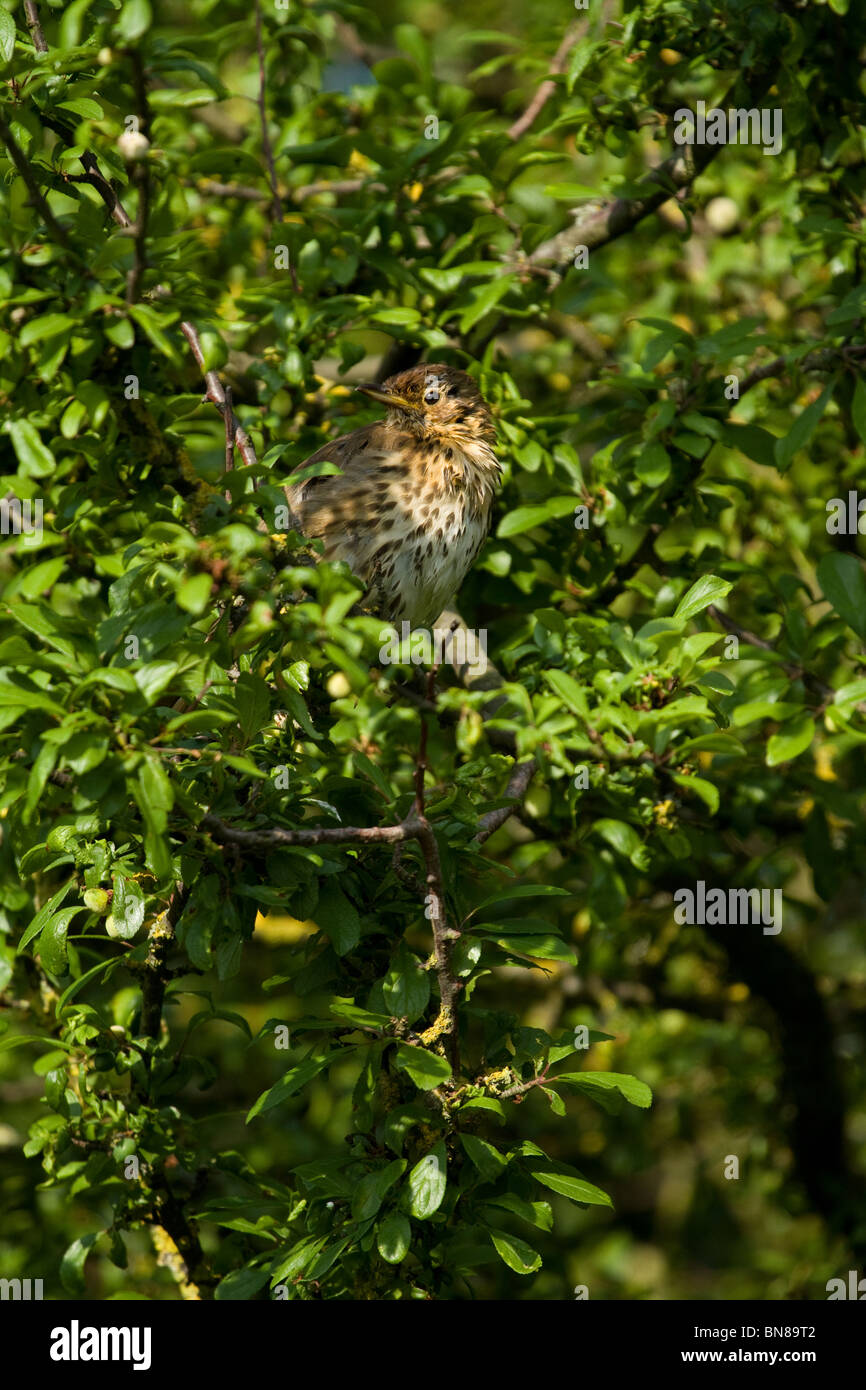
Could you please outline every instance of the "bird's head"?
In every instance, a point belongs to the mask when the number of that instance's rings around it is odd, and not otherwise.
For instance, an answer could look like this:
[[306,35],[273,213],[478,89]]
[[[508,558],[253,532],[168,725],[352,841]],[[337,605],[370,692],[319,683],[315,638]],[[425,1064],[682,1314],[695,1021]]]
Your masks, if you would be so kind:
[[379,384],[363,384],[355,388],[388,407],[388,422],[423,437],[462,435],[475,440],[493,440],[495,432],[490,411],[474,379],[464,371],[442,364],[425,364],[402,372]]

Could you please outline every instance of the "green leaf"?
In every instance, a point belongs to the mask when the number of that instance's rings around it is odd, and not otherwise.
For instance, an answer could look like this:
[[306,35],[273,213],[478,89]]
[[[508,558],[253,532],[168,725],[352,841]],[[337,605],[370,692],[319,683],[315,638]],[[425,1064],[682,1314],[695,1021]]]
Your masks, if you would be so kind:
[[111,959],[104,961],[100,961],[71,983],[59,998],[56,1007],[57,1014],[59,1017],[64,1006],[71,1001],[90,980],[103,971],[112,972],[120,963],[119,959]]
[[795,758],[808,749],[813,740],[815,732],[815,722],[810,714],[805,713],[788,721],[781,730],[771,736],[767,746],[766,764],[772,767]]
[[329,938],[338,956],[343,956],[356,947],[360,939],[360,918],[355,908],[348,900],[337,885],[327,881],[320,889],[319,900],[315,912],[315,920],[317,925]]
[[505,538],[531,530],[549,521],[573,514],[576,506],[573,496],[554,496],[544,503],[520,507],[506,514],[499,524],[496,534],[499,538]]
[[532,1176],[549,1189],[576,1202],[597,1205],[613,1206],[612,1201],[608,1194],[596,1186],[568,1173],[532,1168]]
[[564,1082],[590,1095],[601,1090],[616,1090],[631,1104],[645,1109],[652,1104],[652,1090],[643,1082],[632,1075],[607,1072],[582,1071],[574,1073],[560,1073],[550,1078],[550,1082]]
[[399,1264],[408,1252],[411,1241],[411,1229],[409,1220],[403,1213],[392,1212],[377,1227],[377,1248],[382,1259],[391,1264]]
[[630,860],[643,849],[643,843],[635,828],[626,822],[608,818],[603,818],[593,823],[592,828],[593,832],[598,834],[618,853]]
[[835,377],[830,380],[819,398],[804,409],[795,421],[787,435],[777,440],[774,450],[776,464],[780,471],[785,471],[790,465],[796,453],[807,445],[832,397],[836,382]]
[[505,1124],[507,1117],[501,1102],[491,1097],[474,1097],[463,1104],[460,1108],[461,1112],[466,1110],[475,1111],[479,1110],[492,1114],[500,1124]]
[[307,1236],[295,1245],[284,1259],[274,1269],[271,1276],[271,1286],[287,1282],[294,1279],[303,1272],[313,1259],[324,1247],[328,1236]]
[[201,614],[208,605],[213,584],[212,576],[206,572],[185,578],[179,586],[176,595],[176,601],[181,608],[190,613],[197,616]]
[[54,457],[50,450],[44,445],[37,429],[29,420],[17,419],[8,421],[6,426],[24,475],[40,478],[54,471],[56,465]]
[[446,1059],[424,1048],[402,1043],[397,1048],[395,1063],[398,1068],[406,1072],[420,1090],[430,1090],[451,1078],[451,1068]]
[[461,1143],[467,1155],[485,1182],[496,1181],[507,1166],[507,1160],[502,1153],[487,1141],[473,1135],[461,1133],[460,1137]]
[[459,324],[460,333],[465,334],[486,316],[507,293],[517,278],[512,274],[508,274],[475,288],[471,293],[469,305],[462,313]]
[[421,962],[402,940],[392,959],[390,968],[382,983],[382,992],[386,1007],[395,1018],[407,1018],[411,1024],[424,1013],[430,998],[430,979]]
[[519,1275],[527,1275],[536,1272],[542,1265],[542,1257],[524,1241],[508,1233],[490,1231],[490,1238],[497,1252],[506,1265]]
[[402,1175],[408,1165],[405,1159],[397,1158],[383,1167],[365,1175],[357,1185],[352,1198],[351,1211],[353,1219],[357,1221],[366,1221],[377,1214],[387,1193]]
[[266,1269],[258,1268],[240,1268],[232,1271],[221,1280],[213,1293],[216,1301],[248,1301],[268,1282],[269,1276]]
[[84,118],[101,120],[105,114],[102,107],[92,98],[80,97],[60,102],[62,110],[68,110]]
[[732,590],[732,584],[711,574],[704,576],[694,584],[681,599],[673,616],[674,621],[685,622],[710,605],[718,602]]
[[[178,353],[165,331],[166,321],[165,316],[160,314],[150,305],[138,304],[129,306],[129,315],[143,330],[146,336],[157,350],[171,362],[176,363],[178,359]],[[171,99],[171,105],[184,105],[188,104],[183,98],[185,94],[179,92],[175,89],[168,89],[167,94]],[[207,93],[208,100],[213,100],[212,94]],[[159,93],[152,93],[153,98]],[[142,4],[147,0],[141,0]]]
[[689,775],[673,774],[671,779],[686,791],[691,791],[705,803],[711,814],[715,815],[718,811],[720,802],[720,794],[717,786],[706,779]]
[[118,875],[112,877],[113,894],[111,912],[117,934],[121,939],[130,940],[135,936],[143,924],[145,912],[145,903],[143,891],[136,880]]
[[46,338],[52,337],[65,329],[74,327],[74,320],[67,315],[59,313],[53,313],[30,320],[24,325],[18,338],[22,346],[29,346]]
[[39,1045],[46,1045],[54,1049],[62,1048],[70,1051],[72,1045],[55,1038],[35,1035],[23,1035],[15,1034],[0,1039],[0,1052],[10,1051],[29,1044],[35,1043]]
[[98,1231],[87,1234],[77,1239],[67,1248],[60,1262],[60,1279],[64,1288],[69,1294],[76,1295],[83,1293],[85,1285],[84,1276],[84,1266],[87,1255],[102,1232]]
[[550,959],[576,963],[577,958],[573,949],[556,936],[505,934],[500,931],[496,938],[499,945],[511,952],[522,954],[534,959]]
[[235,693],[239,714],[239,722],[245,739],[248,743],[264,726],[270,718],[270,694],[267,684],[260,676],[243,671],[236,682]]
[[247,1124],[259,1114],[268,1111],[292,1096],[302,1089],[322,1071],[331,1065],[337,1057],[345,1058],[357,1049],[351,1048],[343,1048],[316,1059],[310,1058],[291,1068],[270,1088],[260,1095],[248,1113],[246,1119]]
[[42,907],[36,914],[22,935],[17,948],[18,955],[41,933],[49,919],[59,906],[76,880],[71,879],[56,892]]
[[125,0],[116,28],[119,35],[123,40],[130,42],[140,38],[149,28],[152,22],[152,12],[148,0]]
[[586,691],[575,678],[564,671],[555,669],[543,672],[544,679],[572,712],[584,720],[588,717],[588,707]]
[[732,714],[732,721],[735,726],[742,727],[757,720],[770,719],[780,722],[802,712],[803,706],[792,702],[765,700],[758,700],[745,703],[735,708]]
[[852,554],[833,552],[822,557],[817,568],[817,578],[823,594],[843,620],[862,640],[866,642],[866,580],[861,562]]
[[568,890],[554,885],[544,884],[518,884],[502,890],[486,898],[467,915],[470,918],[492,906],[496,906],[509,901],[530,897],[556,897],[573,896]]
[[447,1154],[444,1142],[440,1141],[430,1152],[417,1162],[410,1172],[406,1183],[410,1215],[420,1220],[426,1220],[436,1212],[444,1199],[447,1183]]
[[652,441],[644,446],[635,465],[636,476],[649,487],[654,488],[659,487],[669,476],[671,469],[671,461],[669,453],[659,441]]
[[55,975],[64,975],[67,969],[67,948],[66,941],[69,925],[72,919],[78,912],[85,910],[83,903],[73,907],[62,909],[48,920],[40,937],[39,952],[41,963],[48,972]]
[[412,327],[420,322],[420,315],[417,309],[394,306],[384,306],[378,308],[371,317],[371,322],[387,326],[402,327]]
[[0,8],[0,61],[6,63],[12,58],[16,39],[16,28],[14,20],[7,10]]
[[142,765],[139,776],[142,793],[152,811],[157,814],[161,828],[165,829],[165,817],[174,807],[174,794],[172,784],[164,768],[157,758],[149,757]]
[[852,707],[846,712],[850,713],[854,706],[866,699],[866,677],[847,683],[836,690],[834,697],[834,704],[838,706],[848,706]]

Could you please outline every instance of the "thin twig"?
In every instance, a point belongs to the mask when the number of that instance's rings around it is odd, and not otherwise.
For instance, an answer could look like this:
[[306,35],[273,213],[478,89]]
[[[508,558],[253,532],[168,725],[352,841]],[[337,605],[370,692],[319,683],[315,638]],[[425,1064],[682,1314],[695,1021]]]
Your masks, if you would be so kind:
[[259,78],[258,104],[260,116],[263,150],[268,168],[274,215],[277,222],[282,222],[284,216],[282,203],[278,189],[275,162],[268,129],[268,122],[266,106],[266,75],[262,20],[261,0],[255,0],[256,34],[256,43],[258,58]]
[[372,192],[387,192],[387,185],[364,178],[355,178],[351,179],[327,181],[323,180],[304,185],[292,190],[292,197],[295,202],[303,201],[311,197],[323,194],[332,194],[337,195],[350,194],[366,190]]
[[509,799],[509,804],[486,813],[479,819],[479,828],[475,837],[478,842],[482,843],[504,824],[523,800],[536,769],[536,763],[534,759],[516,764],[512,771],[504,796]]
[[[261,124],[262,146],[268,170],[272,201],[272,213],[277,222],[281,223],[284,219],[283,205],[279,192],[274,156],[269,134],[266,101],[266,71],[262,21],[261,0],[256,0],[256,43],[258,56],[259,74],[258,104]],[[300,294],[300,287],[290,247],[288,253],[288,267],[293,288],[296,294]]]
[[[128,304],[135,304],[140,296],[141,283],[146,264],[146,243],[150,206],[150,195],[151,189],[149,151],[145,151],[144,156],[136,158],[132,172],[132,178],[138,192],[137,218],[133,228],[133,264],[127,276],[126,300]],[[150,141],[150,115],[145,76],[141,52],[133,47],[130,52],[133,76],[133,88],[135,92],[142,134]]]
[[507,133],[512,140],[517,140],[531,127],[555,89],[556,83],[551,78],[563,74],[570,51],[586,31],[588,21],[583,24],[574,26],[567,31],[554,56],[549,71],[550,76],[542,82],[523,114],[512,124]]
[[271,145],[271,137],[268,130],[267,95],[267,77],[264,70],[264,37],[261,31],[261,0],[256,0],[256,50],[259,55],[259,116],[261,123],[261,146],[268,169],[268,180],[271,186],[271,199],[274,204],[274,216],[278,222],[282,222],[282,202],[277,185],[277,167],[274,163],[274,150]]
[[446,1036],[450,1062],[455,1075],[459,1072],[457,997],[462,985],[451,970],[451,955],[455,943],[460,937],[460,931],[447,925],[441,865],[435,834],[425,815],[418,817],[416,837],[423,853],[426,872],[425,914],[430,922],[433,936],[436,973],[440,991],[440,1012],[431,1032],[436,1036]]
[[267,850],[286,845],[314,846],[321,844],[391,844],[418,839],[419,820],[413,816],[396,825],[365,827],[318,827],[287,829],[279,827],[270,827],[257,830],[242,830],[231,826],[213,814],[206,814],[201,821],[201,826],[220,842],[252,850]]
[[[181,329],[205,378],[207,389],[207,399],[214,404],[224,417],[229,409],[224,388],[216,371],[205,369],[204,355],[195,326],[190,321],[181,322]],[[233,422],[232,426],[236,445],[245,463],[249,466],[256,466],[258,461],[253,443],[233,412],[229,411]],[[253,486],[257,486],[256,479]]]
[[70,241],[67,233],[56,219],[38,185],[32,169],[24,153],[16,141],[4,117],[0,113],[0,136],[8,151],[11,160],[27,187],[31,203],[62,247],[74,258],[79,261],[84,260]]
[[132,229],[133,223],[113,187],[100,171],[96,158],[91,151],[84,151],[79,157],[79,161],[86,172],[86,179],[99,195],[113,219],[121,228]]
[[[713,604],[708,606],[707,614],[714,619],[728,632],[734,635],[745,644],[778,656],[780,655],[773,643],[742,627],[725,612]],[[819,677],[814,675],[795,662],[787,662],[780,658],[782,668],[791,679],[801,679],[826,700],[833,697],[835,693],[832,687]]]
[[739,385],[737,400],[753,387],[763,381],[787,375],[792,372],[824,372],[831,371],[849,359],[855,361],[866,354],[866,343],[815,350],[797,361],[790,362],[783,356],[779,356],[767,363],[753,369]]
[[204,179],[193,181],[192,185],[197,191],[219,197],[232,197],[249,201],[266,201],[272,199],[272,193],[251,186],[225,183],[215,180]]
[[44,36],[35,0],[24,0],[24,7],[27,25],[34,43],[37,52],[48,53],[48,46]]
[[[223,413],[225,425],[225,466],[226,476],[234,470],[234,457],[237,421],[232,409],[232,397],[231,386],[227,383],[225,387],[225,394],[226,408]],[[233,499],[231,489],[227,487],[225,493],[226,500],[231,507]]]

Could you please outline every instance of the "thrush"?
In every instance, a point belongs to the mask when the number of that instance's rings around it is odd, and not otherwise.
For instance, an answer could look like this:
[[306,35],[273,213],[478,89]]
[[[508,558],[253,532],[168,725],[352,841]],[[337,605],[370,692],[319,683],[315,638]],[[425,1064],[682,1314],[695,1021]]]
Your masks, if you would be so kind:
[[364,606],[389,623],[420,627],[432,624],[459,587],[480,550],[490,526],[492,505],[501,470],[492,448],[495,436],[491,414],[473,378],[461,370],[439,364],[419,366],[393,376],[381,384],[362,384],[357,389],[388,408],[385,420],[359,428],[323,446],[298,467],[297,473],[318,462],[331,461],[341,470],[339,475],[316,476],[285,486],[293,527],[309,539],[323,539],[325,559],[346,561],[365,586]]

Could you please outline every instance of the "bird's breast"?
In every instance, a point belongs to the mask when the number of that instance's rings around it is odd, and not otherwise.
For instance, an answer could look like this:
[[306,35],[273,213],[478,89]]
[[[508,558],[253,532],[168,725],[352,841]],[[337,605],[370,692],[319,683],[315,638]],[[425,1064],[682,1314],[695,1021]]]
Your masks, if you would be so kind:
[[395,437],[380,427],[381,432],[361,433],[351,452],[338,460],[344,471],[341,477],[324,478],[302,486],[301,518],[305,534],[323,536],[327,558],[345,560],[367,587],[366,606],[387,621],[397,624],[407,620],[413,627],[431,625],[459,587],[477,555],[487,533],[499,466],[488,444],[474,442],[464,449],[457,440]]

